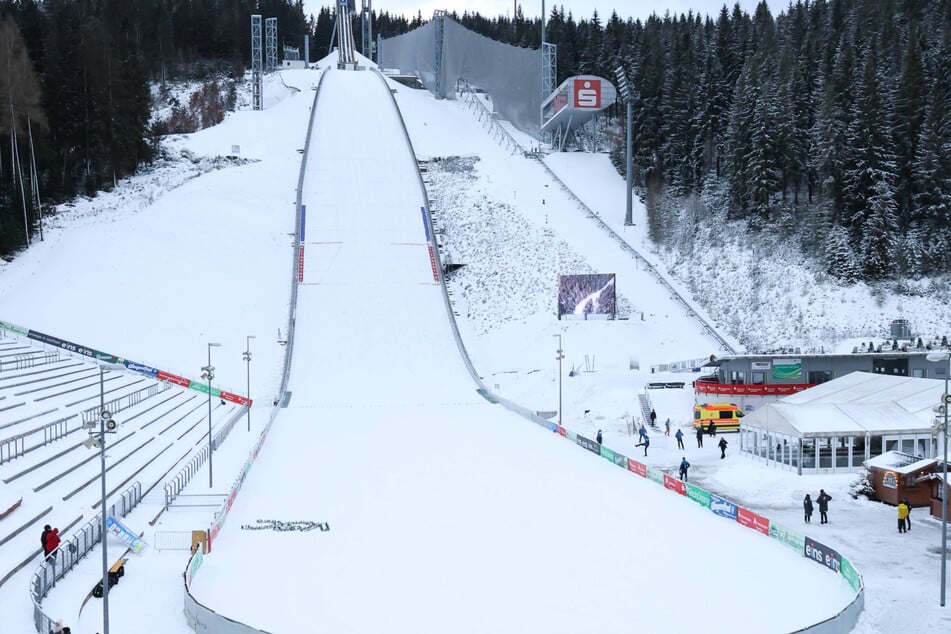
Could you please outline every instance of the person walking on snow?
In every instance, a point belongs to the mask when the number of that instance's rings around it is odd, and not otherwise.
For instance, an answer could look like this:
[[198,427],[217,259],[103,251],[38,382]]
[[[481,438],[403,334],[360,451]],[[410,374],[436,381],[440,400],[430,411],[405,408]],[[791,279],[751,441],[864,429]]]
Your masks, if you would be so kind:
[[657,419],[656,411],[652,408],[651,412],[650,413],[650,425],[653,427],[657,426],[656,425],[656,417]]
[[804,519],[805,523],[811,523],[811,516],[813,512],[813,503],[809,494],[806,494],[803,502],[804,512]]
[[816,500],[817,501],[820,514],[820,523],[823,524],[828,523],[827,513],[828,509],[828,503],[832,498],[821,488],[820,492]]
[[60,539],[58,533],[58,528],[53,528],[46,536],[44,544],[44,551],[48,562],[52,561],[60,543]]
[[901,500],[907,507],[908,513],[905,519],[905,530],[910,532],[911,526],[910,513],[912,509],[910,503],[906,497]]
[[47,524],[44,527],[44,529],[41,534],[41,545],[44,552],[44,556],[49,554],[46,544],[47,537],[52,530],[51,526]]
[[716,425],[714,421],[710,421],[708,428],[709,434],[710,436],[715,437],[716,435]]
[[696,435],[698,449],[703,447],[703,435],[704,431],[702,425],[699,425],[696,430]]
[[899,503],[897,508],[898,516],[898,533],[906,533],[906,520],[908,516],[909,512],[909,508],[904,499]]
[[681,461],[679,470],[680,478],[683,482],[688,480],[688,470],[691,464],[683,456]]
[[598,444],[602,444],[602,430],[598,429],[596,437],[596,440]]
[[646,429],[643,423],[642,423],[639,429],[639,442],[642,442],[647,435]]
[[721,441],[717,444],[721,451],[721,459],[725,459],[725,453],[728,443],[725,438],[721,437]]
[[676,441],[677,439],[678,449],[684,450],[683,435],[684,437],[683,433],[679,428],[675,434]]
[[665,422],[665,436],[669,436],[670,434],[670,418],[668,417]]
[[637,447],[644,446],[644,455],[646,458],[648,449],[650,442],[649,437],[645,433],[642,438],[642,441],[634,446]]

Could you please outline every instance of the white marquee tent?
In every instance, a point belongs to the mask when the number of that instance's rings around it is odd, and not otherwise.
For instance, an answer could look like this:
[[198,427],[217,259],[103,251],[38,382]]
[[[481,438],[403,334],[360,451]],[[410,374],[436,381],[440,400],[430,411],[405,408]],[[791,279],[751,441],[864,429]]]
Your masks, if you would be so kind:
[[740,435],[740,450],[800,473],[828,473],[858,471],[865,460],[892,450],[930,458],[935,452],[933,420],[935,415],[933,407],[939,403],[944,390],[944,381],[861,372],[854,372],[763,406],[744,417]]

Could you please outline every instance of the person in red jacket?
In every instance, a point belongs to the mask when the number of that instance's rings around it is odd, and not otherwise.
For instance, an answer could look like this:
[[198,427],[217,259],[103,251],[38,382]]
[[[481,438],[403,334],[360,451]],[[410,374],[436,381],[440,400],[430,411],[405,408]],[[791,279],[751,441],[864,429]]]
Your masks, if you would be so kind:
[[47,561],[52,561],[55,555],[55,552],[60,544],[60,540],[58,532],[58,528],[53,528],[46,536],[44,544],[44,551]]

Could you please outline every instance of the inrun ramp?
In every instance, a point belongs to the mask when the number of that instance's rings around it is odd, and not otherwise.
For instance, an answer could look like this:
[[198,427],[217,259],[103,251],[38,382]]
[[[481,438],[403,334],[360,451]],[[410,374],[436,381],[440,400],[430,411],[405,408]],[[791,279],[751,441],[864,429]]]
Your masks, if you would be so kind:
[[[757,536],[645,481],[480,398],[457,350],[440,289],[432,272],[415,163],[386,87],[375,73],[329,70],[320,90],[302,199],[307,208],[303,276],[299,290],[289,407],[279,415],[217,539],[190,587],[197,600],[222,615],[274,634],[310,631],[341,633],[573,633],[640,626],[649,631],[673,631],[714,620],[729,596],[742,598],[742,619],[731,619],[730,632],[788,632],[813,622],[817,610],[830,617],[851,599],[841,579],[766,538]],[[672,607],[688,600],[694,617],[664,606],[644,611],[647,595],[669,595]],[[290,529],[326,524],[331,530],[274,530],[275,521]],[[694,588],[688,599],[674,591]]]

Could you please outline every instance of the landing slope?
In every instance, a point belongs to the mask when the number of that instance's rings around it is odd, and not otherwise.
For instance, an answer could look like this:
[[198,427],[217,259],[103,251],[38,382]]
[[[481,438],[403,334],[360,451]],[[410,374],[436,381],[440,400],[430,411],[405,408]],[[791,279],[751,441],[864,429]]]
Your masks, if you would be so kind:
[[[774,543],[718,518],[480,399],[455,349],[438,285],[433,284],[413,162],[384,85],[370,73],[331,71],[321,90],[304,195],[306,208],[304,285],[300,288],[290,407],[279,415],[217,542],[191,587],[199,601],[227,616],[276,634],[311,629],[332,632],[577,632],[639,624],[654,632],[711,626],[722,607],[722,588],[745,599],[743,620],[731,619],[731,632],[786,632],[832,614],[847,601],[845,587],[837,578]],[[254,530],[260,520],[328,523],[329,532]],[[692,614],[678,614],[679,595],[667,589],[683,587],[684,578],[702,591],[691,596]],[[648,583],[661,589],[648,613],[636,596]],[[784,608],[790,604],[810,606],[810,613]],[[700,542],[711,544],[708,552],[693,546]]]

